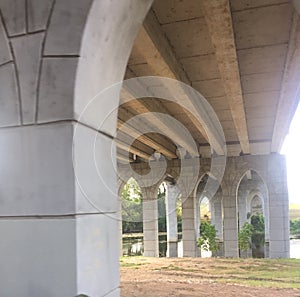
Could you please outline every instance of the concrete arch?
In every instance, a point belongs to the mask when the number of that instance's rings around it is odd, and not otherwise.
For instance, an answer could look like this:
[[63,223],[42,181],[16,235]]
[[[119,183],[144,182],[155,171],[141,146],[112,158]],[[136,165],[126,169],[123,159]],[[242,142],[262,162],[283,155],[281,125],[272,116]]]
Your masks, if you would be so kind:
[[[0,8],[4,16],[1,22],[7,22],[0,29],[5,44],[1,49],[1,55],[7,57],[7,63],[1,69],[1,76],[7,83],[3,84],[6,101],[0,111],[1,142],[5,151],[9,151],[11,157],[6,159],[4,166],[8,169],[1,177],[3,183],[9,185],[17,179],[22,190],[22,199],[13,203],[15,197],[19,197],[19,188],[2,190],[1,216],[8,218],[1,221],[0,230],[9,230],[3,240],[9,244],[0,247],[0,253],[12,255],[0,269],[0,285],[2,294],[9,296],[75,296],[83,293],[90,296],[119,296],[117,225],[117,181],[114,167],[115,161],[111,154],[112,142],[116,129],[116,113],[119,103],[119,93],[114,93],[108,98],[100,98],[84,116],[80,116],[87,103],[101,90],[123,79],[126,65],[136,35],[153,0],[140,1],[136,0],[113,1],[83,0],[76,1],[64,0],[58,1],[42,0],[24,10],[22,4],[11,9],[12,1],[0,1]],[[97,150],[96,163],[101,164],[102,176],[100,180],[95,165],[93,150]],[[22,21],[27,11],[29,15],[28,24]],[[99,128],[99,122],[106,118],[107,122]],[[90,146],[96,136],[98,144]],[[15,286],[11,288],[11,279],[15,279]],[[16,150],[16,144],[23,149]],[[13,221],[10,217],[19,218]]]
[[[248,213],[251,213],[251,202],[255,197],[259,197],[262,204],[262,208],[265,224],[265,229],[266,247],[268,246],[269,236],[269,197],[267,185],[261,176],[256,170],[250,169],[248,176],[246,171],[240,182],[237,190],[237,194],[239,219],[239,227],[241,228],[245,222],[249,221],[248,217]],[[265,248],[265,257],[268,256],[268,248]],[[247,253],[251,256],[253,254]]]

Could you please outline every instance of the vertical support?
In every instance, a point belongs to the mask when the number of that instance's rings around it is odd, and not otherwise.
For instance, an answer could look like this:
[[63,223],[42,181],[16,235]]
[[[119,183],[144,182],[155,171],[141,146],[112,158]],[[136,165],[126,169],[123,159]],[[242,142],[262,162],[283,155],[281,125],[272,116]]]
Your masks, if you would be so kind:
[[[247,218],[247,214],[249,210],[249,204],[248,200],[249,190],[247,186],[247,185],[251,183],[249,182],[245,184],[240,183],[237,193],[238,211],[238,224],[239,230],[249,221]],[[243,259],[244,258],[252,257],[252,249],[250,248],[245,251],[240,251],[240,255]]]
[[213,224],[214,224],[217,231],[217,236],[221,243],[222,241],[223,243],[223,224],[222,205],[222,192],[219,190],[215,195],[213,199],[212,206],[213,204],[212,210],[213,210],[212,214],[213,218]]
[[219,249],[218,251],[214,253],[214,255],[219,256],[224,256],[223,245],[223,224],[222,205],[222,193],[220,189],[215,195],[213,199],[212,200],[212,224],[214,224],[217,231],[217,237],[219,241]]
[[158,228],[158,217],[157,194],[157,185],[149,187],[143,187],[141,188],[143,200],[142,199],[143,209],[143,228],[144,250],[144,256],[149,257],[159,257],[159,251]]
[[[82,293],[92,296],[118,296],[119,290],[118,261],[117,216],[117,186],[113,178],[105,184],[96,175],[94,152],[100,157],[95,162],[106,160],[104,173],[101,167],[99,173],[103,176],[113,176],[115,161],[105,159],[105,152],[114,147],[111,139],[101,134],[97,135],[97,143],[91,142],[95,137],[95,131],[86,127],[78,126],[74,137],[74,123],[63,122],[38,126],[32,126],[1,129],[0,136],[1,149],[0,153],[2,166],[7,169],[0,173],[1,186],[0,233],[4,236],[0,242],[0,253],[4,255],[0,270],[0,286],[1,296],[51,296],[55,297],[66,296],[75,296]],[[115,189],[115,196],[109,189]]]
[[201,251],[201,249],[197,247],[197,242],[200,236],[201,217],[200,210],[200,205],[201,203],[199,197],[198,198],[196,193],[196,195],[194,204],[195,206],[195,211],[194,209],[195,217],[195,226],[196,242],[196,246],[195,257],[200,257],[202,256]]
[[177,198],[179,194],[179,190],[176,185],[168,184],[167,183],[166,205],[166,212],[167,234],[167,257],[177,257],[178,255],[178,241],[177,220],[177,213],[176,209],[177,203]]
[[237,191],[237,184],[232,185],[232,181],[227,180],[225,184],[226,185],[223,191],[223,200],[224,222],[224,253],[225,257],[230,257],[237,258],[239,257],[238,244],[238,224],[237,201],[236,197]]
[[196,257],[197,247],[196,241],[197,239],[197,235],[195,225],[195,207],[194,198],[191,194],[190,196],[186,198],[182,197],[182,233],[183,253],[183,257]]
[[277,154],[272,154],[269,158],[268,163],[267,180],[267,184],[269,192],[269,234],[270,238],[269,247],[269,254],[270,258],[288,258],[290,254],[289,229],[289,206],[287,185],[286,172],[286,164],[284,156]]
[[117,211],[118,225],[119,243],[120,253],[120,257],[123,256],[123,236],[122,219],[122,191],[123,190],[119,191],[118,200]]

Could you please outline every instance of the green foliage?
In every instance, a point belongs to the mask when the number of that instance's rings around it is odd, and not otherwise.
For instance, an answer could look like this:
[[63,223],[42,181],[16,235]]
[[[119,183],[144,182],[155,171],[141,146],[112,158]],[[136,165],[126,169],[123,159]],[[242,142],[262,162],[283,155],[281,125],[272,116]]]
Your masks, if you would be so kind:
[[240,250],[243,251],[247,251],[250,247],[250,240],[254,229],[252,225],[246,222],[239,231],[238,234],[238,245]]
[[178,197],[180,198],[178,198],[176,203],[177,205],[176,204],[177,220],[177,229],[179,233],[182,232],[182,205],[181,196]]
[[214,225],[206,221],[202,221],[200,227],[200,236],[197,243],[197,246],[202,249],[206,251],[214,251],[212,252],[218,251],[219,247],[219,243],[217,237],[217,231]]
[[257,249],[261,248],[264,246],[265,242],[265,229],[264,218],[262,214],[255,214],[251,216],[251,224],[253,227],[253,232],[251,237],[252,243],[255,247]]
[[142,223],[142,197],[141,190],[136,181],[132,177],[123,188],[122,195],[122,224],[123,232],[126,233],[138,232],[142,232],[143,228]]
[[251,225],[253,226],[254,230],[255,231],[260,232],[264,232],[265,230],[264,218],[262,214],[255,214],[251,216]]
[[166,232],[166,206],[165,201],[166,191],[166,187],[164,183],[159,187],[158,192],[158,231],[161,232]]
[[295,219],[290,221],[290,234],[298,238],[300,238],[300,219]]

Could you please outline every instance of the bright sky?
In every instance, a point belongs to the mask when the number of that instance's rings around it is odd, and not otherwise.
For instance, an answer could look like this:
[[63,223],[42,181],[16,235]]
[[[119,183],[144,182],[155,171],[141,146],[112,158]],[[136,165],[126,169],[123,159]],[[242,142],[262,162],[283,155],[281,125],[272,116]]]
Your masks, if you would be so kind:
[[289,133],[286,138],[282,148],[281,153],[286,155],[287,163],[287,177],[288,181],[289,197],[290,203],[296,203],[300,204],[300,170],[299,172],[300,166],[300,103],[292,121],[290,128]]

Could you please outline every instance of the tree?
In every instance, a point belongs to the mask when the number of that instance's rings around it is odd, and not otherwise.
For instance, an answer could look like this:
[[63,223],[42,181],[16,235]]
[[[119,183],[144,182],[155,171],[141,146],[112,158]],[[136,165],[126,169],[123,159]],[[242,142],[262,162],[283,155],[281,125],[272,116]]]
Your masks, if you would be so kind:
[[251,237],[252,243],[255,247],[257,249],[259,249],[263,247],[265,243],[265,229],[264,218],[262,214],[257,213],[251,216],[251,224],[253,227],[253,232]]
[[132,177],[126,184],[122,192],[122,224],[123,232],[126,233],[138,232],[142,232],[143,228],[142,223],[142,195],[141,190],[136,181]]
[[219,243],[217,237],[217,231],[214,225],[206,221],[202,221],[200,227],[200,236],[197,242],[197,246],[201,249],[202,249],[206,251],[211,251],[213,252],[218,251],[219,247]]
[[246,222],[239,231],[238,234],[238,246],[241,251],[247,251],[250,247],[250,240],[253,233],[253,226],[247,222]]
[[295,219],[290,221],[290,231],[291,235],[295,236],[296,238],[300,238],[300,217],[299,219]]

